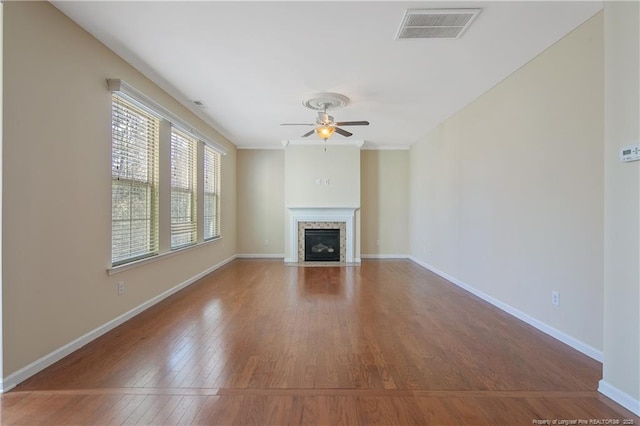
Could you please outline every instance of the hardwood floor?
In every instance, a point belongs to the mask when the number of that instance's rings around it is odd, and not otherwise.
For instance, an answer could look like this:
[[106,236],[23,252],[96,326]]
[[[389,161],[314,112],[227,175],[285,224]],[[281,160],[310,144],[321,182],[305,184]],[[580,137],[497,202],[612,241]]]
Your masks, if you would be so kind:
[[284,266],[281,261],[236,260],[155,306],[26,381],[1,397],[0,420],[3,425],[134,424],[241,424],[278,425],[282,424],[531,425],[536,421],[607,420],[640,424],[640,419],[596,391],[602,365],[408,261],[364,261],[361,267],[332,267],[310,268]]

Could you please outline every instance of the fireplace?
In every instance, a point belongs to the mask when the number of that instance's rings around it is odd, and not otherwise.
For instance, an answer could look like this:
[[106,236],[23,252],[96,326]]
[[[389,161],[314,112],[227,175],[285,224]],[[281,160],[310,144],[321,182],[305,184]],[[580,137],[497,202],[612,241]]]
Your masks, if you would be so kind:
[[340,262],[340,229],[304,229],[305,253],[304,261],[331,261]]
[[[330,261],[335,256],[337,262],[345,262],[346,258],[346,227],[344,222],[330,221],[315,221],[311,222],[298,222],[298,262]],[[338,237],[337,246],[334,238],[329,241],[323,241],[321,240],[337,236]],[[311,238],[307,247],[307,235]],[[306,256],[306,251],[310,251],[310,256]],[[310,259],[316,258],[315,261]]]
[[346,207],[337,208],[321,207],[288,207],[290,213],[289,230],[289,244],[286,250],[285,262],[297,262],[301,263],[305,262],[305,231],[308,229],[338,229],[340,237],[339,242],[339,262],[344,263],[348,263],[359,262],[359,259],[355,259],[355,234],[354,226],[355,212],[356,208]]

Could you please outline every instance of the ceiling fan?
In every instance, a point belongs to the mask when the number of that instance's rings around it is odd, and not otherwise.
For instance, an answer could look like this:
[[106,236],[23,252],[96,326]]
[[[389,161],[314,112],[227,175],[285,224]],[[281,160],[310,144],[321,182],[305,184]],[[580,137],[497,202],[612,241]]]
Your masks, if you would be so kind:
[[293,126],[297,125],[310,126],[316,126],[315,128],[302,135],[302,137],[307,137],[316,132],[320,137],[326,141],[334,132],[346,137],[352,136],[352,133],[339,127],[342,126],[365,126],[371,124],[367,121],[350,121],[338,122],[334,121],[334,117],[327,113],[327,109],[333,109],[344,106],[350,101],[346,96],[334,93],[320,93],[304,100],[303,105],[311,109],[318,110],[318,116],[315,123],[281,123],[282,126]]

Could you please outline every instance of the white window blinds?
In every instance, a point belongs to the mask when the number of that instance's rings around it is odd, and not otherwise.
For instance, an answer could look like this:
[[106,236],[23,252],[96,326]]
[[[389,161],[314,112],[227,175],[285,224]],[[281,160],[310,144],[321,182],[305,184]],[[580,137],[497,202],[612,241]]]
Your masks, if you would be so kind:
[[196,218],[197,204],[196,199],[197,177],[197,148],[198,140],[181,131],[174,127],[171,131],[171,249],[174,249],[197,243],[197,223]]
[[220,153],[216,151],[207,145],[204,148],[204,239],[209,240],[220,236]]
[[112,262],[113,266],[150,256],[158,253],[158,162],[159,120],[118,95],[112,95],[112,102]]

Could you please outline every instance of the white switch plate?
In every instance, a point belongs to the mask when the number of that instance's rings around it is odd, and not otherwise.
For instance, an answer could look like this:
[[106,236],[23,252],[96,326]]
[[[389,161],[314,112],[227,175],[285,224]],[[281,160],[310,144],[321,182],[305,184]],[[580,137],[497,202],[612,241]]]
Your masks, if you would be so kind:
[[631,145],[620,148],[620,158],[622,162],[627,162],[636,161],[640,160],[640,145],[636,144],[637,145]]

